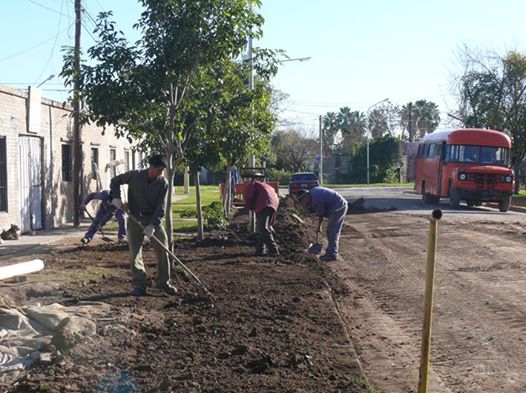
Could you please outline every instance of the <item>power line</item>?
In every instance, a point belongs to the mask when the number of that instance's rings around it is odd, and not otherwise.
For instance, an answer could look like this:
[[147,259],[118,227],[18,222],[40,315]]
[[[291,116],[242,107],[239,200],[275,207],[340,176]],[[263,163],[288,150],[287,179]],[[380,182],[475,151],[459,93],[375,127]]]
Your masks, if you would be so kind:
[[64,4],[64,0],[62,0],[57,30],[57,34],[56,34],[50,54],[42,71],[40,75],[36,78],[35,83],[37,83],[42,77],[42,76],[45,72],[51,60],[54,53],[57,41],[60,34],[60,30],[62,18],[62,11]]
[[[0,58],[0,62],[5,61],[18,56],[26,53],[41,46],[51,40],[57,37],[55,33],[54,35],[35,45],[23,51],[14,54],[4,58]],[[59,33],[61,33],[70,28],[72,26],[71,25],[66,29],[63,30]]]
[[66,17],[70,18],[69,17],[68,15],[63,14],[60,12],[54,9],[48,7],[34,0],[27,0],[30,2],[42,8],[60,15]]

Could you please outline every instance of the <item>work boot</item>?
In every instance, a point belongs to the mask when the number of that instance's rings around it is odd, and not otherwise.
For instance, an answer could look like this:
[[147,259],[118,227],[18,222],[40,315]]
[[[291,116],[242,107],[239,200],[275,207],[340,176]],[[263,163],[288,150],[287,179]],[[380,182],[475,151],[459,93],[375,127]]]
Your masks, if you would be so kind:
[[166,283],[166,284],[159,286],[157,286],[157,288],[163,290],[165,294],[170,295],[174,295],[178,292],[177,291],[176,287],[169,283]]
[[130,295],[133,296],[138,297],[145,296],[147,293],[147,289],[145,288],[140,287],[136,287],[131,291]]
[[318,258],[322,261],[327,262],[336,261],[337,259],[337,255],[325,254],[321,256]]
[[82,244],[87,244],[92,240],[86,237],[84,237],[80,240]]

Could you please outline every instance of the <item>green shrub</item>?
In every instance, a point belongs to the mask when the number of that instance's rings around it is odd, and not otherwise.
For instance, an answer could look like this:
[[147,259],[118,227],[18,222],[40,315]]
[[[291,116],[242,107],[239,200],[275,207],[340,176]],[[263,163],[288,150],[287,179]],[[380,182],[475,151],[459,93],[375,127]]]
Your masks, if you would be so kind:
[[203,207],[203,216],[205,224],[207,230],[214,229],[222,229],[226,228],[227,223],[223,216],[223,208],[221,202],[215,201],[207,206]]

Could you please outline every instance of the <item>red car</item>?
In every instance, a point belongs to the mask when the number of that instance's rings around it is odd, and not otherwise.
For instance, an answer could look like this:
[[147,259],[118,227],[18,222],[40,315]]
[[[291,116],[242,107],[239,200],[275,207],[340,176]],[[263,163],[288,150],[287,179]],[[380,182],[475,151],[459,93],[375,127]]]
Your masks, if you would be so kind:
[[315,173],[311,172],[301,172],[293,174],[289,183],[289,194],[293,195],[297,193],[301,189],[310,189],[316,187],[320,185],[319,181]]

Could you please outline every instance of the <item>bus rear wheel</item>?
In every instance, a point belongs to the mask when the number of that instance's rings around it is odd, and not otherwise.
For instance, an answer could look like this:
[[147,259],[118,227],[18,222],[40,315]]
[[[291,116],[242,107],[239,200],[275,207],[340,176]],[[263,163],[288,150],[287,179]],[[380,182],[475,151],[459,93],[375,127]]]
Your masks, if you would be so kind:
[[449,203],[450,207],[456,208],[460,206],[460,197],[458,193],[454,188],[450,187],[449,192]]
[[509,210],[511,203],[512,196],[509,196],[507,197],[506,197],[500,201],[499,202],[499,211],[502,212],[506,212]]

